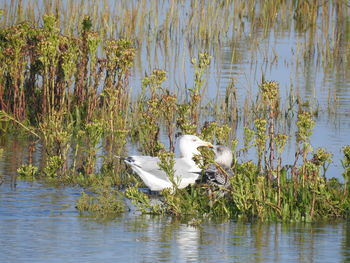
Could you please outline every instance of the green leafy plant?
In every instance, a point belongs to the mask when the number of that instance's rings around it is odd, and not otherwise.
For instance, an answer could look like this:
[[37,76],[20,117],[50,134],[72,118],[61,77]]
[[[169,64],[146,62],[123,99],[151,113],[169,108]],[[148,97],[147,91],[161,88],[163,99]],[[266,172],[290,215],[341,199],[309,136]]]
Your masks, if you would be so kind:
[[120,194],[114,189],[107,185],[101,185],[96,191],[96,193],[89,194],[83,191],[77,202],[76,207],[82,214],[86,213],[95,217],[114,217],[125,211],[126,209],[125,205],[121,198]]
[[24,165],[20,166],[17,170],[17,172],[20,176],[27,177],[34,177],[38,175],[38,167],[31,165],[33,164],[27,164],[29,165]]

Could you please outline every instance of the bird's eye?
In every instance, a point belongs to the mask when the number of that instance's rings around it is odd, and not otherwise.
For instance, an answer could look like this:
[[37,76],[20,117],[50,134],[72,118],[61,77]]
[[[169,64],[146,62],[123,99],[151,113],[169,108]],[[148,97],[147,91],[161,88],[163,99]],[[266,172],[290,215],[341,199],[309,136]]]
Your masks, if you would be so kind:
[[193,142],[196,142],[196,139],[192,139]]

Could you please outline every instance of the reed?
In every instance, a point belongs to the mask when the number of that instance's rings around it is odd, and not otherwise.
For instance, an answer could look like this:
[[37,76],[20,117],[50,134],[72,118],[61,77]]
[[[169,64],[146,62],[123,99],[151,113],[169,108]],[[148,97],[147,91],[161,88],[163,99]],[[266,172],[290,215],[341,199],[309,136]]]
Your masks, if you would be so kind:
[[[335,178],[327,179],[325,175],[327,168],[332,161],[332,155],[322,148],[313,151],[310,141],[310,137],[315,123],[309,112],[299,112],[296,122],[298,129],[296,139],[299,146],[293,163],[286,165],[282,165],[282,155],[288,138],[287,134],[279,133],[272,129],[270,121],[275,125],[278,121],[279,112],[277,105],[278,84],[274,82],[263,82],[260,86],[261,105],[258,105],[256,111],[266,115],[266,119],[255,119],[255,131],[245,127],[245,144],[243,149],[238,149],[235,153],[247,151],[254,147],[258,156],[258,164],[251,161],[240,163],[234,162],[235,175],[230,179],[230,187],[226,188],[204,185],[195,185],[182,190],[175,188],[170,191],[165,189],[162,193],[161,205],[152,206],[142,193],[133,188],[132,193],[127,195],[146,213],[169,214],[179,217],[201,218],[206,217],[224,217],[245,220],[280,221],[304,221],[309,222],[322,219],[345,218],[349,214],[348,197],[348,179],[345,180],[345,184],[340,184]],[[220,137],[215,131],[218,125],[214,123],[207,123],[203,126],[202,133],[206,138],[215,139],[219,141],[227,136]],[[345,155],[343,166],[345,170],[343,177],[347,176],[347,147],[343,148]],[[201,166],[203,170],[210,161],[207,159],[203,159]],[[171,169],[165,165],[168,174],[171,179]],[[312,151],[312,158],[308,157]],[[204,158],[211,158],[207,154]],[[238,142],[233,142],[234,146]]]
[[344,154],[344,156],[343,160],[341,160],[342,165],[344,169],[343,175],[345,182],[345,187],[344,189],[345,193],[349,193],[350,187],[350,146],[344,146],[342,150]]
[[[24,8],[22,1],[10,1],[6,0],[0,6],[2,13],[0,22],[3,27],[12,26],[20,22],[27,21],[35,27],[43,24],[44,15],[51,14],[56,20],[62,33],[70,37],[76,37],[84,31],[83,21],[88,17],[93,22],[90,29],[91,33],[99,31],[99,43],[117,36],[133,40],[141,48],[145,46],[150,50],[150,45],[154,44],[165,49],[162,53],[163,64],[175,64],[186,59],[187,54],[194,54],[199,50],[208,50],[214,58],[220,58],[222,46],[232,43],[233,51],[233,57],[237,61],[243,57],[239,43],[245,41],[249,46],[249,57],[254,58],[261,48],[260,41],[265,39],[272,31],[276,34],[287,34],[300,33],[305,34],[305,38],[296,37],[297,45],[301,50],[296,53],[294,64],[298,65],[304,61],[321,63],[325,75],[331,73],[327,69],[336,67],[340,75],[346,76],[349,62],[343,54],[349,51],[346,47],[349,39],[349,28],[346,19],[349,12],[349,6],[343,1],[339,0],[328,3],[318,0],[309,3],[300,1],[296,2],[252,0],[248,2],[240,0],[234,1],[225,1],[221,3],[202,2],[198,0],[191,2],[188,8],[182,8],[181,4],[172,1],[161,4],[157,1],[151,4],[146,1],[120,1],[116,3],[92,0],[83,2],[79,1],[67,2],[60,0],[33,1],[33,5]],[[147,71],[151,68],[160,67],[155,63],[151,62],[148,69],[138,64],[139,72]],[[187,43],[188,50],[182,52],[180,48],[176,48],[179,40]],[[178,81],[183,82],[185,77],[180,74],[174,75],[179,71],[175,69],[170,71],[174,78],[182,78]],[[159,59],[154,56],[149,54],[149,61],[155,61]],[[274,59],[266,58],[267,64],[273,65]],[[316,23],[321,23],[321,30],[316,30]],[[79,71],[83,76],[85,71]]]
[[[348,52],[349,29],[345,19],[349,7],[341,0],[329,4],[319,1],[304,2],[272,1],[192,1],[187,15],[179,2],[173,1],[163,4],[143,0],[138,2],[120,1],[108,5],[106,1],[54,1],[35,2],[33,6],[24,8],[19,1],[4,1],[0,7],[0,95],[1,127],[9,133],[18,130],[36,137],[33,143],[43,145],[45,154],[41,168],[29,163],[19,168],[18,173],[25,177],[40,177],[60,183],[78,184],[85,187],[98,186],[91,195],[83,194],[78,206],[79,210],[100,214],[123,211],[123,205],[114,196],[119,188],[127,186],[126,195],[146,213],[167,214],[178,216],[217,217],[287,221],[312,221],[323,218],[346,217],[349,213],[349,162],[347,146],[343,148],[344,185],[325,176],[333,156],[324,149],[313,150],[310,139],[319,109],[311,102],[302,101],[297,91],[292,91],[285,103],[280,97],[279,84],[273,81],[261,81],[257,98],[248,93],[241,111],[235,81],[228,86],[223,100],[218,102],[224,112],[220,117],[205,104],[203,95],[207,76],[226,45],[232,46],[232,61],[244,58],[240,46],[245,42],[249,47],[248,57],[254,59],[261,50],[261,41],[280,26],[290,29],[294,24],[296,33],[305,33],[306,39],[296,38],[298,48],[295,59],[291,63],[298,65],[320,60],[325,73],[328,68],[335,68],[344,75],[348,72],[349,61],[342,54]],[[257,163],[250,161],[238,163],[236,158],[233,168],[235,175],[231,180],[231,186],[225,189],[199,185],[180,190],[176,188],[162,192],[162,205],[152,205],[147,195],[138,191],[135,177],[128,173],[123,164],[113,159],[114,154],[123,155],[128,140],[137,145],[142,153],[160,157],[162,167],[171,178],[175,135],[176,131],[193,134],[198,133],[207,140],[227,145],[231,142],[235,157],[254,149],[257,154]],[[179,65],[181,61],[192,64],[195,82],[188,88],[171,89],[170,79],[187,85],[186,74],[170,67],[166,72],[158,66]],[[131,96],[129,81],[134,71],[148,72],[141,84],[141,92],[134,100]],[[287,141],[295,139],[298,149],[290,165],[283,165],[282,157]],[[236,150],[238,140],[232,137],[236,130],[238,120],[244,123],[244,147]],[[135,59],[141,60],[140,50],[146,50],[149,62],[146,67],[140,62],[133,68]],[[210,154],[204,152],[203,169],[212,161]],[[169,142],[169,150],[161,142],[161,134],[165,134]],[[278,57],[271,58],[266,54],[266,66],[271,66]],[[291,128],[288,133],[282,128],[287,126],[297,128],[296,138]],[[317,19],[323,20],[321,30],[316,30]],[[184,43],[184,47],[179,47],[179,42]]]
[[203,91],[203,86],[204,82],[203,77],[204,72],[206,71],[210,63],[211,57],[206,53],[199,53],[197,58],[193,58],[192,57],[191,62],[194,67],[195,71],[194,87],[189,89],[191,102],[190,101],[191,109],[191,113],[192,123],[193,125],[197,125],[199,121],[199,109],[201,100],[201,96],[200,95]]

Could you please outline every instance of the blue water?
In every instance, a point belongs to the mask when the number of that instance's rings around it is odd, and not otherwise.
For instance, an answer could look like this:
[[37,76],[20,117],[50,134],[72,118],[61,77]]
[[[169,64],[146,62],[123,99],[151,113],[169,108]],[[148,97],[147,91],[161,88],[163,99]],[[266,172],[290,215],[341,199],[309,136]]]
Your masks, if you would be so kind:
[[[133,209],[112,220],[105,220],[81,216],[74,206],[83,189],[68,187],[55,187],[39,182],[26,182],[16,179],[16,169],[28,160],[28,143],[15,139],[1,138],[0,145],[6,152],[0,159],[0,187],[0,262],[9,263],[16,262],[217,262],[350,262],[350,222],[332,222],[312,224],[250,223],[205,221],[197,227],[190,226],[180,220],[168,217],[157,217],[142,215]],[[190,1],[180,1],[183,8],[179,9],[179,27],[168,39],[168,45],[153,38],[162,25],[169,7],[169,1],[164,1],[156,7],[159,25],[151,24],[155,27],[146,32],[146,41],[140,43],[130,78],[130,91],[134,98],[140,93],[141,80],[155,68],[167,70],[167,80],[162,86],[176,93],[181,100],[187,100],[188,90],[194,86],[194,69],[190,62],[191,57],[196,57],[199,51],[207,51],[214,57],[205,78],[203,93],[203,105],[220,101],[230,80],[235,77],[239,112],[242,116],[245,99],[255,100],[261,78],[279,81],[282,100],[288,97],[290,93],[299,93],[302,99],[311,101],[313,111],[317,107],[319,111],[311,141],[313,148],[324,147],[333,154],[333,162],[328,169],[327,176],[342,179],[341,147],[350,144],[350,71],[343,65],[327,66],[317,52],[322,43],[321,14],[317,20],[317,28],[312,45],[317,54],[308,61],[301,52],[310,44],[310,34],[294,32],[293,17],[282,19],[288,26],[272,26],[266,36],[261,28],[251,33],[248,19],[243,19],[245,23],[241,37],[236,37],[235,24],[231,25],[227,34],[221,41],[222,46],[214,48],[210,42],[208,50],[197,43],[190,47],[184,33],[190,17]],[[107,3],[114,20],[121,8],[131,8],[141,1],[96,1]],[[292,135],[283,157],[284,163],[294,163],[295,139]],[[41,16],[45,11],[44,0],[20,1],[26,9],[31,1],[36,3],[35,16]],[[41,164],[41,145],[37,144],[33,156],[33,164]],[[239,157],[239,163],[256,158],[256,154],[253,150]],[[78,1],[85,13],[92,12],[91,1]],[[241,148],[243,143],[243,126],[240,121],[236,134]],[[0,1],[0,8],[8,8],[13,0]],[[128,145],[129,154],[138,152],[133,145]],[[335,9],[331,9],[330,23],[336,18]],[[69,1],[63,0],[62,5],[69,10]],[[232,21],[237,21],[232,17],[234,4],[230,10]],[[334,41],[330,31],[329,41]],[[166,137],[160,138],[166,145]],[[323,2],[331,5],[332,1]]]
[[[119,32],[123,32],[122,23],[115,23],[118,15],[122,16],[127,12],[137,12],[139,17],[142,12],[136,8],[143,5],[152,6],[150,15],[144,25],[142,42],[137,44],[136,56],[130,76],[129,85],[130,92],[135,99],[141,91],[142,79],[154,69],[159,68],[167,71],[167,78],[162,87],[176,93],[180,101],[188,100],[188,89],[194,88],[194,69],[190,59],[197,56],[199,52],[207,51],[212,57],[210,67],[203,77],[205,79],[202,93],[204,106],[210,102],[215,105],[223,98],[227,86],[234,77],[236,86],[239,115],[242,118],[244,105],[246,99],[251,103],[256,100],[262,78],[278,81],[283,109],[290,94],[299,94],[303,101],[310,101],[312,111],[318,110],[318,115],[314,117],[316,124],[310,141],[313,148],[323,147],[333,154],[333,162],[329,167],[327,176],[342,180],[342,171],[341,160],[343,156],[340,148],[350,144],[349,132],[350,128],[350,72],[346,55],[347,20],[349,15],[349,9],[344,10],[344,24],[336,24],[338,15],[332,1],[321,3],[329,7],[328,30],[327,35],[321,30],[325,24],[323,18],[322,7],[320,3],[316,31],[296,32],[293,17],[284,17],[282,10],[277,10],[278,18],[276,24],[264,29],[255,24],[253,33],[250,17],[246,17],[239,21],[234,11],[242,2],[233,1],[229,3],[228,28],[220,40],[220,46],[210,42],[206,46],[197,39],[192,39],[192,35],[186,30],[189,23],[195,28],[191,21],[191,5],[189,1],[182,1],[176,11],[179,19],[178,24],[164,33],[167,41],[163,40],[161,33],[165,30],[165,23],[172,1],[96,1],[101,3],[95,11],[99,13],[110,13],[107,22],[115,26],[114,38]],[[344,53],[342,58],[329,64],[322,51],[327,40],[333,48],[337,29],[344,35],[340,47]],[[61,23],[65,22],[65,15],[77,8],[84,13],[92,14],[93,1],[70,1],[60,0],[63,9]],[[276,132],[291,134],[283,161],[284,165],[294,163],[295,145],[295,128],[290,132],[282,128]],[[35,16],[40,18],[47,10],[46,0],[33,0],[36,4]],[[239,121],[237,131],[232,131],[239,141],[239,148],[243,147],[243,122]],[[12,6],[11,13],[16,15],[16,1],[0,1],[0,7],[5,9]],[[240,159],[241,162],[257,158],[255,150]],[[263,16],[261,6],[257,0],[256,16]],[[24,0],[20,6],[29,7],[30,1]],[[240,21],[244,24],[242,32],[237,33]],[[202,115],[203,122],[212,118]],[[166,145],[166,136],[160,138]],[[202,1],[208,5],[212,1]],[[136,150],[130,147],[129,152]],[[53,3],[50,8],[56,8]],[[97,24],[102,21],[93,21]],[[193,40],[191,45],[188,39]]]
[[62,188],[55,188],[40,184],[18,181],[16,186],[11,186],[11,182],[6,182],[0,186],[0,261],[4,263],[23,262],[174,262],[350,262],[350,222],[320,224],[242,223],[230,221],[223,222],[205,221],[197,227],[190,226],[173,218],[142,215],[135,210],[125,213],[110,221],[81,216],[75,208],[75,202],[79,196],[81,189],[68,187]]

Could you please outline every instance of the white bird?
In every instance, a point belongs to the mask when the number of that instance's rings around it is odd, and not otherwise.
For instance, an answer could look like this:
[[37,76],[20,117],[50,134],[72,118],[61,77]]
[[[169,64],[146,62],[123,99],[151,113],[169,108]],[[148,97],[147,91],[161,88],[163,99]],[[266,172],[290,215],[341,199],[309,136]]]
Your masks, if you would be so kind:
[[[193,135],[182,135],[179,140],[179,147],[181,158],[175,158],[174,171],[174,180],[177,184],[178,189],[184,188],[190,184],[194,184],[201,172],[201,170],[193,160],[194,155],[200,154],[197,148],[201,146],[212,147],[212,144],[204,141]],[[160,169],[159,164],[160,161],[158,157],[144,156],[131,156],[124,159],[125,163],[131,166],[132,170],[137,174],[138,174],[148,188],[153,191],[160,191],[164,189],[174,187],[164,170]]]
[[210,165],[203,173],[203,181],[212,185],[221,186],[226,188],[230,186],[230,179],[234,174],[230,168],[233,160],[232,151],[228,147],[220,145],[216,145],[211,147],[215,154],[215,163]]

